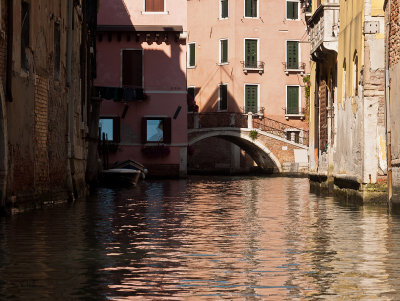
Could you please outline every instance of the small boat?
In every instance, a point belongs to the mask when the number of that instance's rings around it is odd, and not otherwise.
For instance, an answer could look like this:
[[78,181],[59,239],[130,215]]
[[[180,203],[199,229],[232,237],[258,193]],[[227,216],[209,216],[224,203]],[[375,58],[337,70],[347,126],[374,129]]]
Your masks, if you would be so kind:
[[102,186],[125,187],[135,186],[140,179],[144,179],[147,172],[147,169],[141,164],[135,161],[131,160],[127,160],[122,162],[116,162],[112,168],[101,171],[101,178],[100,176]]

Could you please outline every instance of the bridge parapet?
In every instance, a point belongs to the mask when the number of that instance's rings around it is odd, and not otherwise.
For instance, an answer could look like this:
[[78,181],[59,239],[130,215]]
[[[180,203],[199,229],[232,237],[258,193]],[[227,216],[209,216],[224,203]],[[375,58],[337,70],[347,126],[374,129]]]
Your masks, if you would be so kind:
[[209,128],[221,128],[225,127],[246,128],[254,128],[294,142],[308,146],[308,131],[303,129],[297,128],[285,123],[280,122],[258,114],[231,112],[209,112],[205,113],[196,113],[188,114],[188,129]]

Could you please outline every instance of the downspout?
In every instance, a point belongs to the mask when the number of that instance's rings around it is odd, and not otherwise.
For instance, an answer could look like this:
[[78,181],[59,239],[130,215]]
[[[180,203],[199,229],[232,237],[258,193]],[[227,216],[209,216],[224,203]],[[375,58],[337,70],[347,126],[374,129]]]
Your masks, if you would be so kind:
[[74,163],[74,89],[72,79],[72,62],[73,58],[72,43],[73,27],[72,29],[73,19],[73,0],[68,0],[67,7],[68,28],[67,35],[67,85],[69,89],[68,113],[67,140],[67,149],[68,153],[67,168],[67,179],[68,191],[70,194],[70,200],[73,201],[76,195],[74,181],[75,166]]
[[391,134],[390,111],[390,87],[389,64],[390,41],[389,37],[391,28],[391,0],[386,0],[384,6],[384,10],[387,4],[388,6],[388,21],[386,25],[386,42],[385,65],[385,113],[386,133],[387,155],[387,172],[388,194],[388,202],[390,206],[393,193],[392,188],[392,176],[391,153]]

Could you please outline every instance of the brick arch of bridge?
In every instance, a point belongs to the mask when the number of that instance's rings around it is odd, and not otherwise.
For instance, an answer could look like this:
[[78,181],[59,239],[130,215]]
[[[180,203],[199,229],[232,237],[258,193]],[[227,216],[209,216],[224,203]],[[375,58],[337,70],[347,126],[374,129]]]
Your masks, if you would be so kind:
[[212,131],[198,132],[193,132],[189,133],[189,137],[188,142],[190,146],[200,141],[208,138],[215,137],[227,140],[239,146],[249,154],[257,164],[262,169],[274,172],[282,172],[282,168],[281,163],[268,147],[263,144],[257,139],[251,139],[247,132],[239,130],[236,131],[232,130],[210,130]]

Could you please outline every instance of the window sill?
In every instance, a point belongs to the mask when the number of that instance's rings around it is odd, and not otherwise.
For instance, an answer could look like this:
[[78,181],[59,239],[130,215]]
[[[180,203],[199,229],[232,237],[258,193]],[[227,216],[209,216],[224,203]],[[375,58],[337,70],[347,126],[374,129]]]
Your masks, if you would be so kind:
[[304,114],[300,113],[298,114],[285,114],[285,116],[286,120],[293,119],[299,119],[303,120],[304,118]]
[[219,66],[228,65],[229,63],[230,62],[227,62],[223,63],[218,63]]
[[294,19],[286,18],[287,21],[299,21],[302,19]]
[[259,19],[259,17],[258,16],[254,17],[245,17],[245,16],[242,18],[247,19]]
[[222,21],[223,20],[228,20],[230,18],[228,17],[224,18],[217,18]]
[[159,12],[142,11],[141,14],[144,15],[169,15],[169,11]]
[[303,69],[285,69],[286,76],[287,75],[290,73],[299,73],[304,74],[305,72],[305,70]]
[[195,69],[197,67],[195,66],[187,66],[187,69]]

